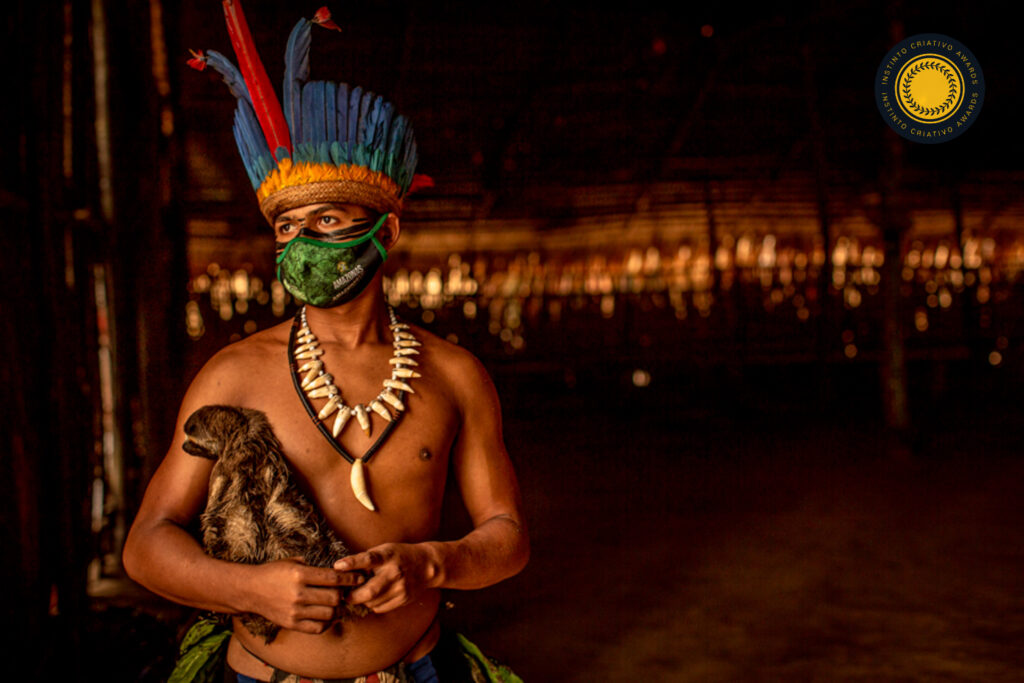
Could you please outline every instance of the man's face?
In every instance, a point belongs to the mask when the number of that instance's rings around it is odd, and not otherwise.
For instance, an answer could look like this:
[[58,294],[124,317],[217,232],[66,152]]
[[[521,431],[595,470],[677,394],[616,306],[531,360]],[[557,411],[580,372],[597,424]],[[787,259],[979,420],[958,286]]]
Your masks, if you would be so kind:
[[298,235],[301,229],[305,228],[314,232],[336,236],[343,236],[347,239],[355,239],[373,227],[376,218],[367,208],[353,204],[321,203],[308,205],[283,212],[274,221],[274,230],[276,242],[283,244],[288,242]]

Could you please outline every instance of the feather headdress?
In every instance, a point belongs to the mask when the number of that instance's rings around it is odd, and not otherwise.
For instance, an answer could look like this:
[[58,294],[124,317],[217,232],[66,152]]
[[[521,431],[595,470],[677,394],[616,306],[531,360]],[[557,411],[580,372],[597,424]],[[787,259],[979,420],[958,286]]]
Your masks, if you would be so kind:
[[324,202],[354,203],[383,212],[400,213],[404,197],[413,189],[433,184],[427,177],[414,175],[417,159],[417,148],[411,124],[380,96],[346,84],[327,81],[309,81],[309,57],[312,24],[339,31],[326,7],[319,9],[312,19],[299,19],[287,41],[282,101],[278,100],[260,60],[238,0],[222,0],[231,40],[240,68],[217,51],[195,52],[188,63],[199,71],[209,66],[221,75],[238,102],[234,118],[234,138],[264,215],[270,223],[280,212],[300,206]]

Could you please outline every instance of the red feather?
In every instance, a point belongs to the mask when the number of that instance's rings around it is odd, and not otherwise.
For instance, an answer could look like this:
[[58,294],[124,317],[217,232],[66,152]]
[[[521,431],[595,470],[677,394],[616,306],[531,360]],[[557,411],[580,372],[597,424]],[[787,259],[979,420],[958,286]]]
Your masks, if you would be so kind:
[[430,188],[435,186],[434,180],[429,175],[421,174],[414,174],[409,188],[406,193],[407,195],[426,188]]
[[289,132],[282,109],[258,54],[242,10],[240,0],[223,0],[223,7],[229,33],[234,50],[239,62],[239,66],[253,102],[253,108],[271,151],[277,159],[276,149],[283,147],[291,156],[292,148]]
[[342,30],[336,23],[332,21],[331,14],[328,8],[325,6],[317,10],[311,21],[327,29],[342,31]]
[[205,54],[201,51],[188,50],[193,56],[186,62],[188,66],[199,71],[204,71],[207,65]]

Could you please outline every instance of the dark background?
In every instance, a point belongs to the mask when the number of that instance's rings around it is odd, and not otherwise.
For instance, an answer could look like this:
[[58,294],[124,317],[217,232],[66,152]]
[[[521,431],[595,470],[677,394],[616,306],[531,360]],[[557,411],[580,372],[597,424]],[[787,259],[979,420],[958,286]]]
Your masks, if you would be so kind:
[[[1015,680],[1022,663],[1020,381],[1024,369],[1018,272],[1024,262],[1019,55],[1016,25],[997,4],[860,2],[690,6],[364,2],[331,7],[343,34],[313,29],[312,77],[347,80],[388,96],[416,125],[423,171],[437,184],[410,200],[387,275],[399,312],[481,356],[502,392],[507,440],[521,479],[535,547],[531,564],[519,577],[483,592],[452,595],[446,619],[531,680]],[[17,2],[4,16],[4,104],[0,109],[0,221],[7,246],[3,277],[2,534],[11,556],[2,568],[12,654],[42,649],[44,656],[11,665],[42,681],[68,671],[91,680],[161,680],[188,612],[152,597],[123,577],[119,543],[170,436],[180,396],[202,363],[226,343],[288,317],[294,304],[270,300],[272,247],[230,135],[231,99],[217,77],[186,68],[187,48],[231,51],[218,2]],[[871,79],[890,46],[915,33],[947,33],[971,48],[988,85],[981,114],[964,136],[936,146],[910,143],[890,132],[876,109]],[[279,81],[288,29],[319,6],[250,0],[245,9],[272,82]],[[397,284],[434,270],[448,283],[463,263],[480,288],[431,299]],[[801,281],[787,282],[785,257],[807,256]],[[962,257],[960,265],[924,265],[941,247]],[[713,264],[700,281],[698,255]]]

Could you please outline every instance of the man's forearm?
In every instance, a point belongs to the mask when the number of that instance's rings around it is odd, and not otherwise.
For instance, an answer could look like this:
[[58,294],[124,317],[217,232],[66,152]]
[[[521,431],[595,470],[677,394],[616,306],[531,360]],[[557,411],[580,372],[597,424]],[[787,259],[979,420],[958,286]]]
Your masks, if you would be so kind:
[[510,515],[502,514],[488,519],[460,540],[448,542],[430,542],[426,543],[434,559],[437,574],[432,582],[433,587],[469,590],[490,586],[514,575],[521,571],[529,559],[529,543],[527,535],[521,524]]
[[154,592],[172,601],[194,607],[225,613],[247,612],[245,580],[251,567],[215,559],[206,554],[196,540],[181,527],[171,521],[162,521],[143,531],[134,529],[127,539],[123,558],[126,571],[132,579]]

